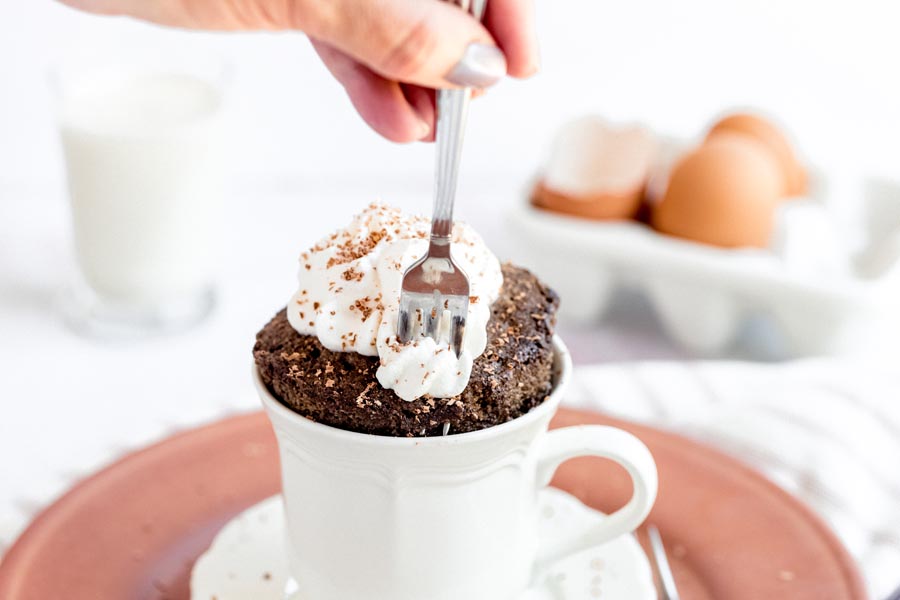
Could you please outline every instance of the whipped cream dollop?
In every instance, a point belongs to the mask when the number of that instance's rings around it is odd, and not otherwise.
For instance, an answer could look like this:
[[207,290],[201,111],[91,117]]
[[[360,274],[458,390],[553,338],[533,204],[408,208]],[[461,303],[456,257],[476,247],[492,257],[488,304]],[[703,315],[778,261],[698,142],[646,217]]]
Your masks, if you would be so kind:
[[287,306],[288,321],[299,334],[316,336],[322,345],[333,351],[353,352],[381,358],[376,375],[379,383],[407,402],[426,395],[438,398],[452,397],[462,392],[469,381],[473,360],[483,353],[487,344],[486,331],[492,304],[499,295],[503,281],[499,262],[476,232],[468,225],[455,223],[452,236],[452,255],[469,278],[470,297],[463,349],[458,358],[443,337],[442,344],[431,338],[417,336],[407,344],[401,344],[396,336],[402,278],[407,268],[427,252],[431,222],[425,218],[404,215],[401,211],[381,204],[371,204],[346,227],[324,238],[311,249],[301,254],[298,276],[299,287]]

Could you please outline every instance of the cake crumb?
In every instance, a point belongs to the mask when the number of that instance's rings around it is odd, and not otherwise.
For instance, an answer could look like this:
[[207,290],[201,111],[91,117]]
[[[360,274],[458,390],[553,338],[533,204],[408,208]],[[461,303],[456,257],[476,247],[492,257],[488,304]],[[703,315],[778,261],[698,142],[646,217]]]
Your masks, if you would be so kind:
[[343,272],[342,276],[344,280],[349,281],[362,281],[364,274],[360,271],[356,270],[353,266]]
[[350,310],[359,310],[362,314],[362,319],[364,322],[372,315],[373,309],[365,302],[368,298],[363,299],[357,299],[354,304],[350,308]]

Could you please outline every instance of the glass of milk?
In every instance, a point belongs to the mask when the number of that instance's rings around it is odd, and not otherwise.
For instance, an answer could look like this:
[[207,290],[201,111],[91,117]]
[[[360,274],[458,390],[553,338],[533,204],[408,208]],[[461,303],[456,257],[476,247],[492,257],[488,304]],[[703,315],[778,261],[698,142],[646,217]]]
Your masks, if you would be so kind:
[[219,248],[220,216],[224,190],[222,100],[227,68],[214,59],[165,62],[159,58],[131,58],[59,68],[53,78],[58,108],[58,121],[66,165],[78,272],[75,283],[62,299],[67,319],[80,330],[99,335],[138,334],[179,330],[199,321],[211,311],[215,297],[214,287]]

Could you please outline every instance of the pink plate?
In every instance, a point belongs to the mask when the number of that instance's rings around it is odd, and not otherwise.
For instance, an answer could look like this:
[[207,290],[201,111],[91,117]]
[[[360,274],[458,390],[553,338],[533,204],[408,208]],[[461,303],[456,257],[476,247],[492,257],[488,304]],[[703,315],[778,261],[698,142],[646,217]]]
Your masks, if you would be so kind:
[[[188,600],[190,567],[221,526],[238,513],[279,490],[277,448],[268,422],[261,412],[232,418],[175,436],[121,460],[77,485],[36,519],[0,562],[0,598],[7,600],[96,600],[132,598],[167,600]],[[683,600],[786,598],[794,600],[865,600],[863,584],[852,560],[827,527],[801,503],[747,467],[722,454],[678,436],[584,412],[561,410],[553,426],[587,423],[613,424],[634,432],[651,448],[660,469],[660,493],[649,521],[657,524],[667,545]],[[595,459],[575,459],[561,467],[553,484],[606,512],[621,504],[630,492],[628,477],[617,466]]]

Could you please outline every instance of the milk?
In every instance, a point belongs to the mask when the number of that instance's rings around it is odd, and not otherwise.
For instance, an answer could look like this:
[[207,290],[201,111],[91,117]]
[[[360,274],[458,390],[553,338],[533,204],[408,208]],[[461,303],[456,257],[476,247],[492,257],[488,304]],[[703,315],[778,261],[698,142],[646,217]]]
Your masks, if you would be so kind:
[[82,77],[62,90],[59,120],[68,176],[77,260],[85,281],[101,299],[118,304],[150,305],[171,300],[181,301],[211,288],[217,257],[218,214],[222,193],[222,137],[220,112],[221,92],[215,86],[199,78],[174,72],[109,70]]

